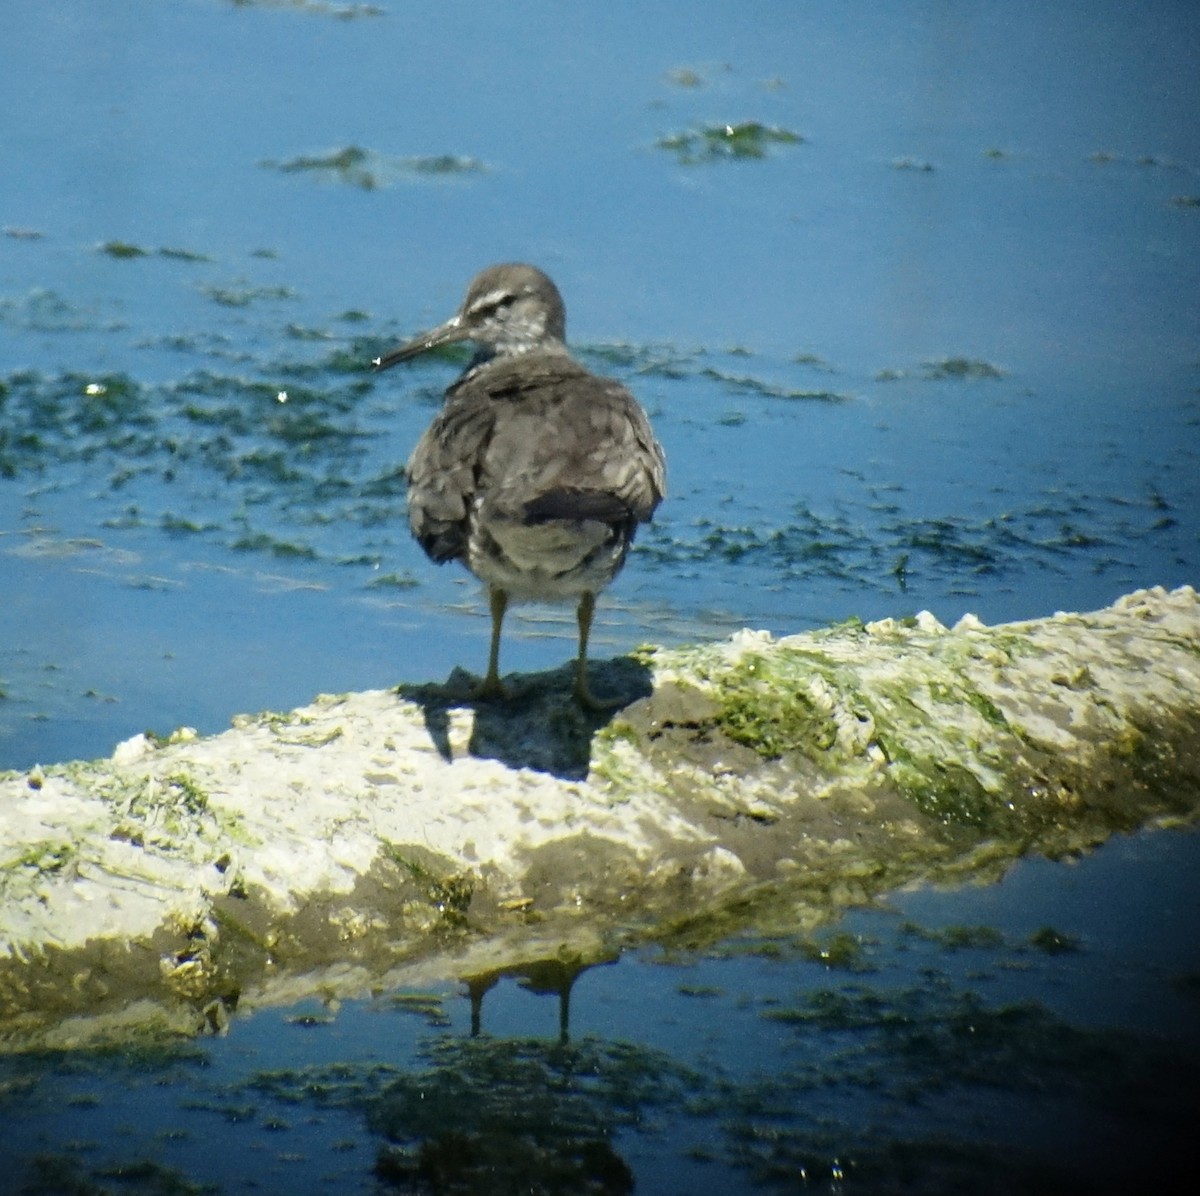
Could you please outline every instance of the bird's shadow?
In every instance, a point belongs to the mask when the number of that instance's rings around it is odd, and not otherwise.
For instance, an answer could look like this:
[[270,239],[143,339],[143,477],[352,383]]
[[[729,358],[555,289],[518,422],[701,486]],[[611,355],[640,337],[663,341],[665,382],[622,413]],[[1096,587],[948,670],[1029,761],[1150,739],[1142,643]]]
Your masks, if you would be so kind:
[[571,780],[583,780],[588,774],[593,735],[623,708],[652,693],[652,673],[647,664],[628,656],[589,662],[589,678],[597,695],[613,701],[613,707],[597,711],[583,708],[573,697],[574,664],[548,672],[510,675],[503,680],[510,696],[500,699],[481,699],[472,695],[477,679],[456,668],[444,684],[405,684],[397,687],[396,694],[422,708],[425,725],[437,750],[447,762],[467,755],[482,759],[494,759],[511,768],[528,768]]

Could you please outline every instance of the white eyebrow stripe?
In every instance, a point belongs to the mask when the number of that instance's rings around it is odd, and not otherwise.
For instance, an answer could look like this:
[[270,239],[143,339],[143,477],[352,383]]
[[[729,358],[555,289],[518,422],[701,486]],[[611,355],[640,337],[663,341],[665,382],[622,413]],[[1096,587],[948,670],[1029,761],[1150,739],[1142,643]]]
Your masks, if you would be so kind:
[[499,304],[502,300],[516,297],[514,293],[507,289],[499,288],[482,296],[472,304],[470,310],[475,311]]

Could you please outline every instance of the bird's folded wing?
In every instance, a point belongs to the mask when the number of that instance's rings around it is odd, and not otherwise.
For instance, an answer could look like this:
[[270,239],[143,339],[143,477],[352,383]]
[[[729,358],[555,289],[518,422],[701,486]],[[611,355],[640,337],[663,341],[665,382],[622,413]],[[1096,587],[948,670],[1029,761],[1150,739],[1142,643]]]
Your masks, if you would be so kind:
[[494,415],[491,403],[468,400],[448,403],[420,439],[407,464],[409,523],[414,536],[428,555],[439,563],[461,557],[466,551],[468,510],[477,488],[481,460],[492,434]]

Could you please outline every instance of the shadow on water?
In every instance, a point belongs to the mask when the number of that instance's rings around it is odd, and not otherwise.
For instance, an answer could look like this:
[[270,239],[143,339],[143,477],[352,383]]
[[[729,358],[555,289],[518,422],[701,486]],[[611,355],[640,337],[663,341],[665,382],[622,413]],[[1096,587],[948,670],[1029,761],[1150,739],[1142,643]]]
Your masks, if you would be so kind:
[[[457,667],[443,685],[402,685],[395,690],[399,696],[420,706],[433,744],[447,762],[466,754],[481,759],[493,759],[511,768],[525,768],[548,773],[567,780],[584,780],[589,772],[591,743],[595,733],[625,707],[652,694],[652,674],[647,664],[631,656],[589,662],[589,676],[595,692],[604,700],[613,699],[613,708],[598,711],[584,710],[573,697],[574,663],[535,674],[510,675],[505,682],[511,694],[506,700],[480,700],[471,695],[477,680]],[[473,714],[468,743],[460,744],[455,733],[456,718],[462,710]]]

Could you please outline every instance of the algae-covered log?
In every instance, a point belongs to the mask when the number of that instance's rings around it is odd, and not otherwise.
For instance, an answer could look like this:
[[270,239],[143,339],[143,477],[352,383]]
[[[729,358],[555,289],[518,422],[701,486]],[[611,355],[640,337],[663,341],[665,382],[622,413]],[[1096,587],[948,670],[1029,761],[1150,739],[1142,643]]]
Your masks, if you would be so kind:
[[951,630],[930,617],[837,627],[777,640],[762,632],[741,632],[726,643],[647,652],[597,669],[597,684],[629,694],[631,703],[608,720],[582,713],[568,700],[569,670],[525,681],[510,704],[474,704],[433,686],[325,697],[291,713],[241,717],[221,736],[134,737],[105,760],[0,775],[0,1036],[11,1046],[81,1042],[107,1015],[119,1026],[193,1029],[221,1024],[231,1005],[364,989],[415,975],[471,975],[518,959],[599,957],[630,935],[703,941],[738,925],[783,932],[807,929],[833,911],[911,881],[995,874],[1023,851],[1073,852],[1152,818],[1191,818],[1200,792],[1200,606],[1194,589],[1138,591],[1105,610],[987,628],[969,615]]

